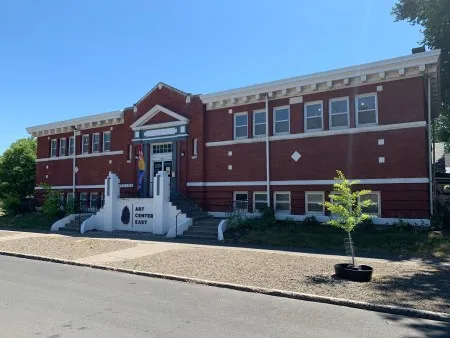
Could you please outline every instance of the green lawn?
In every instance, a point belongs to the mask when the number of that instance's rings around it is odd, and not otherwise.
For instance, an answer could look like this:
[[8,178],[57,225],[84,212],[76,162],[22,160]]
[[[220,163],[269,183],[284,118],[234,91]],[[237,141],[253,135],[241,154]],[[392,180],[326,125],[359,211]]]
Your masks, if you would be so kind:
[[[391,228],[384,230],[363,230],[355,231],[352,235],[354,244],[357,252],[385,252],[422,257],[450,257],[450,237],[443,237],[431,232],[423,232]],[[347,234],[342,230],[333,228],[327,225],[304,225],[297,223],[286,223],[277,222],[276,225],[264,230],[258,230],[254,229],[247,232],[237,234],[229,231],[225,234],[226,242],[237,243],[264,244],[293,247],[343,249],[343,240]]]
[[11,216],[0,213],[0,230],[10,229],[14,229],[43,230],[49,231],[54,220],[50,220],[45,216],[41,213],[37,212],[22,214],[15,216]]

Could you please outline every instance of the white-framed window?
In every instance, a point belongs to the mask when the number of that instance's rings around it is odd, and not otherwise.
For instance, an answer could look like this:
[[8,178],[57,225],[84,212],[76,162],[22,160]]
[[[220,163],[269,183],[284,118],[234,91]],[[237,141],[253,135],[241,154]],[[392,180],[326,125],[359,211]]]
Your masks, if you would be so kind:
[[82,153],[89,153],[89,143],[90,135],[88,134],[82,136]]
[[291,196],[290,192],[274,192],[274,203],[275,211],[278,212],[284,212],[289,213],[291,209]]
[[237,191],[233,192],[233,198],[234,204],[233,208],[234,210],[247,211],[248,209],[248,192],[246,191]]
[[305,192],[305,213],[308,214],[316,214],[323,215],[324,213],[324,192]]
[[96,208],[97,204],[98,194],[97,192],[93,192],[91,193],[90,194],[90,208]]
[[153,154],[170,153],[172,152],[172,143],[166,143],[162,144],[156,144],[152,145],[152,152]]
[[83,192],[81,193],[80,194],[80,207],[82,208],[86,208],[87,206],[87,199],[88,193],[84,192]]
[[63,193],[59,193],[59,204],[60,206],[64,205],[65,199],[65,193],[61,192]]
[[196,157],[198,156],[198,140],[196,137],[193,141],[193,155],[191,156]]
[[59,154],[60,158],[62,156],[66,156],[66,138],[62,138],[58,141],[60,141],[59,150]]
[[374,192],[372,191],[371,193],[360,197],[359,200],[362,201],[369,199],[376,204],[362,209],[363,212],[374,216],[380,216],[381,212],[380,192]]
[[109,131],[103,133],[103,148],[102,146],[103,152],[111,151],[111,132]]
[[72,136],[70,137],[69,138],[68,155],[73,155],[74,153],[75,141],[74,136]]
[[253,111],[253,137],[258,137],[265,136],[266,134],[266,114],[265,110],[255,110],[257,111]]
[[349,126],[349,97],[343,97],[339,98],[334,98],[329,100],[329,129],[333,129],[348,128]]
[[254,192],[253,195],[253,211],[255,212],[265,207],[267,207],[267,193],[265,192]]
[[100,150],[100,133],[95,133],[93,134],[92,135],[92,151],[93,153],[101,151]]
[[248,138],[248,116],[247,112],[240,112],[242,113],[238,113],[234,114],[234,139]]
[[57,139],[53,139],[51,140],[50,153],[50,157],[57,157]]
[[377,95],[372,93],[373,94],[367,94],[357,95],[355,98],[355,104],[356,126],[361,126],[378,125],[378,114]]
[[273,117],[274,121],[273,126],[273,133],[274,135],[279,134],[288,134],[290,131],[290,110],[289,106],[283,106],[281,107],[275,107],[273,110]]
[[69,193],[67,193],[66,198],[66,203],[70,205],[71,204],[73,203],[73,193],[71,192]]
[[323,130],[323,101],[315,101],[311,102],[305,103],[304,107],[305,131],[316,131]]

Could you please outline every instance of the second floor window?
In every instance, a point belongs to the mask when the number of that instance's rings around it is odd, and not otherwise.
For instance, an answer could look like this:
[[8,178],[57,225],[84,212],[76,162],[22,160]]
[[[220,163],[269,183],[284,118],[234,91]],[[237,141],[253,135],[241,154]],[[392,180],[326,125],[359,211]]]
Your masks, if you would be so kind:
[[361,95],[357,96],[355,100],[356,110],[356,125],[359,126],[375,125],[378,123],[377,100],[377,96],[374,94],[365,95]]
[[238,113],[234,115],[234,137],[235,139],[246,138],[248,137],[248,117],[247,112],[243,113]]
[[74,153],[75,142],[74,141],[74,136],[71,136],[69,139],[68,155],[73,155]]
[[66,156],[66,138],[62,138],[63,139],[60,139],[59,156]]
[[305,103],[305,131],[323,130],[323,106],[322,101],[319,101],[315,102]]
[[290,116],[289,107],[276,107],[278,108],[274,108],[274,134],[285,134],[290,132],[289,118]]
[[331,99],[329,105],[329,116],[330,114],[329,125],[330,129],[345,128],[349,128],[349,102],[348,97],[344,98],[339,98]]
[[92,152],[99,152],[100,150],[100,134],[98,133],[94,133],[96,134],[92,134]]
[[266,112],[264,111],[254,111],[253,116],[253,136],[256,137],[261,136],[265,136],[266,134]]
[[85,153],[89,153],[89,139],[90,135],[83,135],[82,138],[82,151],[83,155]]
[[50,152],[50,157],[57,157],[57,141],[56,139],[52,139],[51,141]]
[[103,135],[103,151],[110,151],[111,149],[111,132],[104,132]]

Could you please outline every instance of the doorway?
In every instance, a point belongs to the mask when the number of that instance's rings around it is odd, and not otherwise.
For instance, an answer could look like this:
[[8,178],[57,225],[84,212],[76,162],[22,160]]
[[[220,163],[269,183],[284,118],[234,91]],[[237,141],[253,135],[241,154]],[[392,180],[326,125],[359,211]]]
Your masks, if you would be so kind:
[[172,184],[172,178],[174,175],[172,153],[172,143],[160,143],[156,144],[151,144],[151,153],[150,158],[151,162],[150,169],[150,191],[151,197],[153,194],[153,186],[155,179],[155,177],[159,171],[166,171],[171,179],[171,186]]

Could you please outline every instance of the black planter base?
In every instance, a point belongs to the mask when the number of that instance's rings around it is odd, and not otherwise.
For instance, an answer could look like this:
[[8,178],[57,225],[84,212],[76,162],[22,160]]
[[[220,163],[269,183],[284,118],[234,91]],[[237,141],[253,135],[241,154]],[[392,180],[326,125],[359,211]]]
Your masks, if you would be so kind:
[[352,264],[344,263],[334,265],[336,275],[342,278],[353,281],[360,282],[369,282],[372,277],[373,268],[369,266],[365,265],[360,265],[355,267],[354,268]]

